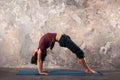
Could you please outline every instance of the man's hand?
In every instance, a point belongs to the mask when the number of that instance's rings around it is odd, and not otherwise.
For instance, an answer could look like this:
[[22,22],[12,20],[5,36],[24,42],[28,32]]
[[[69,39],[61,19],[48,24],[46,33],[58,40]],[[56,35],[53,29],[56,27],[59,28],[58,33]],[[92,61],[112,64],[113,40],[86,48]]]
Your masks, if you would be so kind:
[[48,73],[48,71],[44,70],[41,71]]
[[39,74],[44,75],[48,75],[47,71],[44,71],[43,68],[43,62],[41,58],[41,54],[42,55],[40,48],[37,53],[37,65],[39,73]]
[[47,71],[40,71],[39,74],[44,75],[48,75]]

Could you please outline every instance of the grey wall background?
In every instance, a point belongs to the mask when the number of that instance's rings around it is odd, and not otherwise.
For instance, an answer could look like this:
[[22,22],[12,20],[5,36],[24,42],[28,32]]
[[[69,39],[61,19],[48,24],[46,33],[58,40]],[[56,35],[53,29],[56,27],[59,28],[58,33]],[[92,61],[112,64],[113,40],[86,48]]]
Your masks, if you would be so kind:
[[[44,34],[48,32],[52,32],[63,33],[70,35],[73,41],[80,47],[84,50],[87,61],[90,66],[90,67],[98,69],[107,70],[114,70],[119,69],[120,65],[120,11],[120,0],[0,0],[0,67],[26,68],[36,68],[36,66],[30,64],[30,60],[32,55],[33,48],[38,46],[38,42],[40,37]],[[65,48],[61,48],[58,43],[56,43],[54,48],[52,51],[48,49],[48,55],[44,64],[45,68],[68,68],[76,69],[81,68],[81,67],[77,61],[75,56],[72,52]]]

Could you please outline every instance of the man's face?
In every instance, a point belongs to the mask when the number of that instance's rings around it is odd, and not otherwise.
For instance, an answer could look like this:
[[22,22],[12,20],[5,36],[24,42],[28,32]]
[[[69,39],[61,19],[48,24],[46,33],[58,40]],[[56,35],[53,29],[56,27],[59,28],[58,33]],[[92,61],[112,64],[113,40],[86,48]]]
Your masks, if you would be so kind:
[[35,48],[33,54],[34,55],[39,51],[37,50],[39,49]]

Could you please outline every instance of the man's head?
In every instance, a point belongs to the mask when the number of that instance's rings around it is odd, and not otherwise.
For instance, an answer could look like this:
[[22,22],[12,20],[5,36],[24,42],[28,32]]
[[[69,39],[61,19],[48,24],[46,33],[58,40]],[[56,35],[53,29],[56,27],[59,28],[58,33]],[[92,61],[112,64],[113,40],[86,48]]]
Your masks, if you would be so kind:
[[[33,55],[31,59],[31,63],[37,65],[37,58],[38,52],[37,54],[38,50],[39,49],[34,49],[34,51]],[[46,54],[42,53],[41,54],[41,60],[44,61],[45,61]]]
[[37,52],[35,52],[32,57],[31,59],[31,63],[34,64],[38,65],[37,64]]

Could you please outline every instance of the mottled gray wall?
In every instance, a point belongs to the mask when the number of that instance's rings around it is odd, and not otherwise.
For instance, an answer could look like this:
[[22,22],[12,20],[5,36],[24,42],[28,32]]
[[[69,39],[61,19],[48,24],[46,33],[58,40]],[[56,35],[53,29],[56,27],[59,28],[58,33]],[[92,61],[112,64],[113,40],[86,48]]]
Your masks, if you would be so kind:
[[[22,67],[26,67],[30,68],[35,66],[30,64],[30,59],[32,55],[33,48],[38,46],[38,42],[40,37],[44,34],[48,32],[52,32],[65,33],[71,36],[72,40],[80,47],[84,50],[87,61],[89,65],[93,68],[105,70],[111,70],[118,69],[120,66],[120,12],[120,0],[0,0],[0,67],[17,67],[21,68]],[[58,43],[56,43],[54,48],[52,51],[48,49],[48,55],[45,62],[44,66],[47,68],[71,68],[73,69],[80,68],[80,66],[76,59],[75,55],[72,52],[65,48],[61,48]]]

